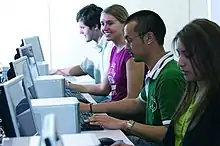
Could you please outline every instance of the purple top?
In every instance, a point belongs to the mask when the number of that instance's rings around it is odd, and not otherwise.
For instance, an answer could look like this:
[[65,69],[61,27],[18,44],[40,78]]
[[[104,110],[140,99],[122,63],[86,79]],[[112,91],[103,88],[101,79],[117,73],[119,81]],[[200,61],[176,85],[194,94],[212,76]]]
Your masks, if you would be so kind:
[[117,49],[116,46],[114,46],[111,53],[110,60],[110,65],[108,75],[108,80],[111,86],[111,91],[110,95],[112,96],[112,101],[117,101],[122,99],[126,97],[127,95],[127,85],[126,64],[128,60],[132,57],[131,53],[125,47],[117,53]]

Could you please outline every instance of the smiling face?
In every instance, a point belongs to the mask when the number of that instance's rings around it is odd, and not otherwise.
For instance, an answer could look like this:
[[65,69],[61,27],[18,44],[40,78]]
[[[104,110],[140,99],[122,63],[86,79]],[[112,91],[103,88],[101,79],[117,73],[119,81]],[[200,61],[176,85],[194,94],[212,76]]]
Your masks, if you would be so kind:
[[179,58],[178,63],[183,73],[186,80],[187,81],[199,81],[201,78],[201,74],[200,76],[199,70],[198,70],[193,62],[193,61],[192,57],[196,57],[195,56],[194,54],[193,56],[188,54],[187,50],[182,42],[178,39],[177,42],[177,52],[179,56]]
[[108,41],[113,41],[113,42],[122,36],[123,36],[123,27],[124,27],[122,23],[121,23],[113,16],[106,13],[102,13],[101,16],[100,20],[101,26],[101,30],[106,37]]

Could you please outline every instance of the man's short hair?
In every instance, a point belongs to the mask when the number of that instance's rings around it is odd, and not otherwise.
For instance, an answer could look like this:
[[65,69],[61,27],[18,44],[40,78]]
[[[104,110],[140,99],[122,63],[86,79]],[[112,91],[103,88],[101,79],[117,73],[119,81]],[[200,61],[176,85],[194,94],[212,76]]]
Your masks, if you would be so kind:
[[85,25],[89,27],[91,29],[92,27],[96,27],[98,25],[99,30],[101,26],[100,23],[100,19],[101,13],[103,10],[102,8],[95,5],[96,4],[91,4],[89,5],[88,5],[79,10],[78,14],[77,12],[76,20],[77,22],[82,21],[84,24]]
[[143,10],[136,12],[129,16],[126,21],[125,24],[125,25],[132,21],[135,21],[137,24],[134,29],[134,31],[139,33],[140,35],[148,32],[152,32],[154,35],[156,39],[158,44],[161,46],[164,44],[164,39],[166,32],[166,27],[164,22],[160,16],[156,13],[152,11],[148,10]]

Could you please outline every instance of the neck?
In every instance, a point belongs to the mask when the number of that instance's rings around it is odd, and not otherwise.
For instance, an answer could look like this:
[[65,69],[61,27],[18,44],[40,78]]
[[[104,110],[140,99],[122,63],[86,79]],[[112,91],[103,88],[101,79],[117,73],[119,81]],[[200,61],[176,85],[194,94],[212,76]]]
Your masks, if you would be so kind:
[[165,55],[165,52],[163,48],[159,47],[157,48],[152,48],[153,52],[152,50],[152,53],[151,53],[146,57],[146,61],[145,62],[149,70],[152,70],[155,65],[162,57],[163,56]]
[[198,91],[197,90],[196,95],[194,100],[196,100],[193,102],[197,103],[203,98],[204,94],[206,91],[207,81],[206,83],[203,79],[202,81],[197,81]]
[[101,31],[98,31],[96,35],[97,36],[94,40],[97,44],[101,38],[103,34],[102,35]]
[[199,91],[203,91],[205,88],[207,83],[203,80],[201,81],[197,81],[197,84]]
[[116,47],[119,49],[123,46],[125,45],[125,41],[124,37],[119,37],[119,38],[114,41],[113,41]]

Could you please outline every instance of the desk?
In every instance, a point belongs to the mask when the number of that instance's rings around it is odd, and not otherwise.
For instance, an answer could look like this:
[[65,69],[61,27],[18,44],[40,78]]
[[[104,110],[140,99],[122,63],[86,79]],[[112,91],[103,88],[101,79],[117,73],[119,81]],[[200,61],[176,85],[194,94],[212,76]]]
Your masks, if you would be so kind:
[[95,84],[95,80],[93,79],[88,75],[84,76],[78,76],[80,77],[72,76],[64,76],[66,80],[72,83],[81,84]]
[[[81,146],[98,146],[100,143],[97,138],[94,134],[63,134],[65,135],[61,135],[62,143],[63,141],[63,146],[74,146],[72,145]],[[5,138],[3,141],[3,146],[41,146],[39,145],[40,141],[40,136],[34,136],[30,137],[25,137],[9,138]]]
[[[134,144],[125,136],[125,134],[120,130],[103,130],[101,131],[84,131],[81,133],[91,133],[96,135],[98,139],[99,138],[108,137],[113,139],[116,140],[122,140],[126,143],[132,145]],[[87,93],[82,93],[85,98],[90,102],[96,104],[95,100]],[[79,81],[76,77],[69,77],[66,79],[73,83],[83,83],[83,82]],[[88,83],[92,83],[90,82],[88,82]],[[85,83],[86,83],[85,81],[84,84]]]
[[[122,140],[126,143],[132,145],[133,145],[133,144],[121,130],[109,130],[105,129],[107,130],[97,131],[84,131],[81,133],[91,133],[96,135],[98,139],[99,138],[107,137],[111,138],[115,140]],[[83,93],[83,95],[86,99],[92,103],[96,103],[94,99],[88,94],[87,93]]]
[[[63,140],[64,146],[72,146],[73,144],[77,144],[77,146],[98,146],[95,144],[99,143],[97,138],[107,137],[111,138],[115,140],[122,140],[126,143],[132,145],[133,145],[127,137],[119,130],[105,130],[101,131],[92,131],[84,132],[81,134],[75,134],[61,135],[61,136]],[[9,138],[4,138],[3,142],[3,146],[39,146],[39,144],[40,136],[33,136],[31,137],[27,137]],[[94,135],[89,135],[89,134],[93,134]],[[92,137],[95,136],[97,137]]]
[[123,140],[123,142],[127,143],[125,144],[133,145],[133,144],[124,134],[121,130],[104,130],[100,131],[84,131],[81,133],[88,133],[95,134],[98,139],[101,138],[102,138],[106,137],[111,138],[117,141],[118,140]]

